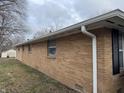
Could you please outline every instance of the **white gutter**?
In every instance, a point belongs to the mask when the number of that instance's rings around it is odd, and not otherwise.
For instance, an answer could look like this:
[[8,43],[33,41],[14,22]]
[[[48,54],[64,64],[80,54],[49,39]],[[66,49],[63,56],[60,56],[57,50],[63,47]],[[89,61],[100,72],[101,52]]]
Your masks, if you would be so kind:
[[82,26],[81,28],[81,32],[86,35],[92,38],[92,55],[93,69],[93,93],[97,93],[97,46],[96,48],[97,45],[96,40],[96,36],[95,35],[91,33],[86,30],[85,26]]

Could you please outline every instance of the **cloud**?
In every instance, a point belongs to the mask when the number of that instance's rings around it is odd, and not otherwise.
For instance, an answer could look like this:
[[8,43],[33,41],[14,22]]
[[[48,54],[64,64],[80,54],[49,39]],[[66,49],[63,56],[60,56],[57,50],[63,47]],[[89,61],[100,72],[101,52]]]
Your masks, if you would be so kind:
[[42,27],[48,27],[52,25],[62,25],[62,27],[63,27],[76,23],[95,16],[111,10],[119,8],[123,10],[124,8],[123,4],[124,2],[124,1],[120,0],[28,0],[28,7],[27,16],[28,14],[27,23],[28,25],[31,30],[34,31],[38,30]]
[[61,23],[61,24],[65,22],[63,21],[67,21],[64,19],[70,19],[70,16],[66,10],[58,5],[54,4],[56,3],[48,2],[50,3],[46,3],[41,6],[42,5],[36,4],[31,4],[29,5],[28,14],[28,21],[30,25],[30,23],[33,24],[31,23],[35,24],[34,23],[38,26],[48,26],[54,24]]
[[28,0],[29,4],[30,2],[34,4],[41,5],[46,4],[44,3],[51,1],[49,0]]

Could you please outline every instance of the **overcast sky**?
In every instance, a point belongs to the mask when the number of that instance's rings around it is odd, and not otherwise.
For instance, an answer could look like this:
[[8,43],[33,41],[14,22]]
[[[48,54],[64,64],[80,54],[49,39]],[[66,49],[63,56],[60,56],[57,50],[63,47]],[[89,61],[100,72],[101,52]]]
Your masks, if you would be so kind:
[[124,0],[28,0],[28,9],[27,13],[28,17],[27,19],[28,23],[27,23],[30,29],[35,32],[36,31],[42,28],[42,27],[46,27],[54,25],[58,26],[62,26],[63,27],[71,25],[84,20],[95,16],[103,13],[106,12],[119,8],[119,9],[124,10]]

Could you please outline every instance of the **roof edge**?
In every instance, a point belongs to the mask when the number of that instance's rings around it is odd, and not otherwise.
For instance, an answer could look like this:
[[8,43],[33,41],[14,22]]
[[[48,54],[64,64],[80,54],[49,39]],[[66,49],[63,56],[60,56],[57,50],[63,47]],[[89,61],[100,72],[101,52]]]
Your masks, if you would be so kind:
[[42,39],[46,37],[49,37],[55,35],[60,34],[67,31],[78,28],[82,26],[85,26],[90,24],[96,22],[107,19],[108,18],[110,18],[116,16],[120,17],[124,19],[124,12],[123,11],[119,9],[115,9],[115,10],[102,14],[95,17],[90,18],[82,22],[77,23],[70,26],[68,26],[64,28],[58,30],[54,32],[47,34],[44,35],[39,38],[30,40],[26,42],[15,45],[15,47],[21,46],[27,44],[29,44],[35,41]]

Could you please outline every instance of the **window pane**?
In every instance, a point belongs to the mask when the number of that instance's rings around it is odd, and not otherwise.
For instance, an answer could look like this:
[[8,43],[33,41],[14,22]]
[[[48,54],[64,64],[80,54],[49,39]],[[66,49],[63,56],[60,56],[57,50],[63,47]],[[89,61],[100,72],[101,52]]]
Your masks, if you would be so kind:
[[24,46],[22,46],[22,50],[24,51]]
[[48,46],[56,46],[56,41],[54,40],[49,40],[48,42]]
[[28,45],[28,51],[31,51],[31,45]]
[[120,50],[124,49],[122,47],[122,33],[119,33],[119,50]]
[[48,40],[48,56],[55,56],[56,52],[56,41],[54,40]]
[[120,65],[120,69],[124,69],[124,33],[120,32],[119,35],[119,59]]
[[120,67],[122,70],[123,66],[123,52],[121,51],[119,53],[119,57]]
[[56,48],[49,48],[49,50],[48,51],[50,56],[52,56],[56,54]]

